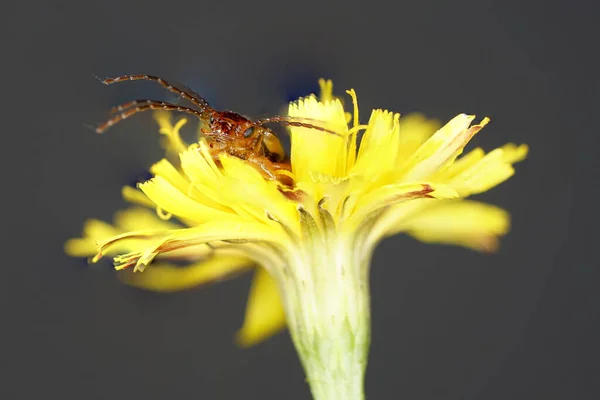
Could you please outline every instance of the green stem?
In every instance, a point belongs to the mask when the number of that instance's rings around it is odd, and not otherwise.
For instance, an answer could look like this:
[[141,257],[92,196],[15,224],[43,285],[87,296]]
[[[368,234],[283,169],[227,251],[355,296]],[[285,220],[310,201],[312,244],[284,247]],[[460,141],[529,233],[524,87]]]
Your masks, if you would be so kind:
[[307,257],[302,257],[303,261],[311,261],[310,265],[292,265],[289,273],[281,276],[283,287],[282,293],[286,304],[287,318],[292,338],[307,376],[308,382],[315,400],[364,400],[364,379],[367,362],[370,339],[370,309],[368,275],[368,267],[369,257],[357,256],[356,250],[342,245],[313,249]]

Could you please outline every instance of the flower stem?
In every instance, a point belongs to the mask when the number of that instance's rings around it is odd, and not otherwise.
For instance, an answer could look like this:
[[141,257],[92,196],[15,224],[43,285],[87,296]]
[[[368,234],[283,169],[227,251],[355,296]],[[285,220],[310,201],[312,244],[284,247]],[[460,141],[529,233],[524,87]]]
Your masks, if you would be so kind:
[[368,275],[368,265],[370,257],[357,257],[356,251],[348,246],[327,247],[327,249],[313,249],[309,257],[311,265],[298,265],[290,269],[292,274],[283,277],[284,281],[283,295],[285,300],[288,322],[292,338],[307,376],[308,382],[315,400],[364,400],[364,381],[370,338],[370,309]]

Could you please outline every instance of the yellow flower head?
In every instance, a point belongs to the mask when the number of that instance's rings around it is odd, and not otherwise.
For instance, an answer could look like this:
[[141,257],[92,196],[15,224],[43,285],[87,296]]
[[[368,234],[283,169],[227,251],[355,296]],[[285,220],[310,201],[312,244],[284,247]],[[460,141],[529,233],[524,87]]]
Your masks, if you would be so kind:
[[[168,114],[156,114],[168,153],[180,155],[176,161],[161,160],[150,169],[154,177],[136,188],[123,189],[127,200],[158,211],[134,208],[118,215],[114,227],[95,220],[87,223],[83,238],[67,242],[67,252],[75,256],[92,255],[91,242],[101,240],[93,262],[108,254],[113,255],[117,269],[141,271],[153,263],[143,274],[127,273],[123,278],[133,285],[154,290],[180,290],[220,278],[250,267],[259,265],[250,296],[245,323],[238,337],[241,344],[253,344],[283,327],[286,321],[305,367],[316,398],[326,398],[326,390],[314,381],[335,380],[335,370],[363,377],[369,336],[368,266],[373,248],[384,237],[403,232],[423,241],[460,245],[482,251],[496,250],[499,237],[509,230],[509,217],[503,210],[463,198],[488,190],[514,174],[512,164],[525,158],[528,147],[509,144],[486,154],[479,147],[461,157],[464,147],[490,121],[487,117],[474,124],[475,116],[460,114],[441,127],[419,115],[403,116],[386,110],[373,110],[365,126],[360,124],[356,92],[349,90],[353,111],[348,114],[339,98],[333,97],[331,81],[321,80],[321,99],[313,95],[289,104],[289,117],[318,121],[338,135],[305,127],[291,127],[290,176],[293,186],[264,178],[254,165],[224,152],[212,158],[205,137],[190,145],[183,144],[178,132],[185,120],[173,125]],[[174,258],[190,260],[190,268],[175,267],[168,262]]]

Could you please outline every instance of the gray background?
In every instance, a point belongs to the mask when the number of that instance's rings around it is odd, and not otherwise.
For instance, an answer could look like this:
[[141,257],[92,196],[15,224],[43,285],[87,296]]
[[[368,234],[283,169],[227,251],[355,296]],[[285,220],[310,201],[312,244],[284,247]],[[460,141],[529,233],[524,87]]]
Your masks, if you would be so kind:
[[2,262],[1,399],[39,398],[43,396],[90,399],[309,399],[309,392],[287,332],[249,350],[238,350],[231,341],[242,320],[250,276],[179,294],[157,295],[134,290],[118,283],[108,263],[88,267],[84,260],[70,259],[62,253],[63,240],[79,234],[85,217],[111,218],[113,211],[124,206],[119,193],[122,185],[137,180],[162,154],[150,114],[137,116],[99,137],[83,126],[102,121],[111,105],[135,98],[173,99],[151,83],[126,83],[107,88],[92,77],[147,72],[182,82],[200,92],[214,105],[258,117],[279,112],[285,101],[316,89],[318,76],[332,77],[339,93],[352,86],[358,93],[364,119],[371,108],[388,108],[404,113],[420,111],[445,121],[461,111],[491,116],[493,122],[475,140],[487,150],[511,141],[528,143],[533,151],[510,181],[478,198],[504,207],[513,212],[513,228],[497,255],[487,256],[459,248],[425,245],[401,236],[384,241],[376,252],[372,273],[373,341],[366,386],[368,399],[598,399],[598,263],[595,257],[598,189],[597,122],[599,2],[415,1],[391,2],[318,1],[186,2],[142,1],[51,2],[35,1],[5,4],[0,15],[2,54]]

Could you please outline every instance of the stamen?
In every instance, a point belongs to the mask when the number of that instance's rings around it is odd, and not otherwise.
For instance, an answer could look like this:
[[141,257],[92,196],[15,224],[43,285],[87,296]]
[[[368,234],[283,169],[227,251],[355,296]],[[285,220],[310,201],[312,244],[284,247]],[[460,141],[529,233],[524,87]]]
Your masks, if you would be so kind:
[[356,133],[361,130],[366,130],[368,127],[368,125],[356,125],[348,131],[348,136],[349,138],[352,134]]
[[355,127],[359,124],[359,120],[358,103],[356,93],[354,89],[352,89],[345,91],[352,97],[353,107],[353,118],[354,116],[353,126]]
[[159,218],[163,220],[169,220],[172,218],[172,214],[168,212],[167,212],[159,206],[156,207],[156,212]]

